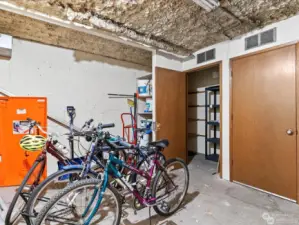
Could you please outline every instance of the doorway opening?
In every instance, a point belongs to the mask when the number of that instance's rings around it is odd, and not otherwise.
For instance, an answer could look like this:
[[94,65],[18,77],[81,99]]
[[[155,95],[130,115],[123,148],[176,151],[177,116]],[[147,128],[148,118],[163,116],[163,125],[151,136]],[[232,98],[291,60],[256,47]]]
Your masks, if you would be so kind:
[[220,122],[221,114],[221,89],[220,85],[221,77],[221,64],[216,64],[193,71],[187,72],[187,82],[188,88],[187,103],[188,101],[187,110],[187,140],[188,154],[189,158],[197,157],[200,162],[206,165],[215,173],[220,173],[221,171],[220,165],[221,157],[221,120]]

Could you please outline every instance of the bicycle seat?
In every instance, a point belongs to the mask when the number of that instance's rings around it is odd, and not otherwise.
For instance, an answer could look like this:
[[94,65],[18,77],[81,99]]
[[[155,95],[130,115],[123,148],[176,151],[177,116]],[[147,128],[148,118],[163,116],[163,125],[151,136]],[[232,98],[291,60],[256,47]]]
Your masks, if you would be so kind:
[[166,139],[161,139],[163,140],[159,140],[154,142],[150,142],[149,145],[152,146],[157,147],[164,148],[168,147],[169,143],[170,142]]

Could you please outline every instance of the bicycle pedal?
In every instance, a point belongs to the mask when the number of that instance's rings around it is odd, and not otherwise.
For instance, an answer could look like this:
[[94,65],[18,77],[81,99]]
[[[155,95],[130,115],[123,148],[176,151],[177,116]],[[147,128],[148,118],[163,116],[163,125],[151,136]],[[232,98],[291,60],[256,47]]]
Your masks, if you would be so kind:
[[168,204],[167,203],[163,201],[161,204],[161,207],[163,211],[168,212],[169,212],[170,208]]

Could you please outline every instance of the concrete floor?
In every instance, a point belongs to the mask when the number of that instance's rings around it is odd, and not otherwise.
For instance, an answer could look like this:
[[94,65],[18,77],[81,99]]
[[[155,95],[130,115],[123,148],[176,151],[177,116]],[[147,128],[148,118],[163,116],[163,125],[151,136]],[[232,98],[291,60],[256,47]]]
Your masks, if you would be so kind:
[[[187,225],[197,224],[208,225],[268,225],[266,224],[292,225],[299,224],[299,205],[255,190],[219,179],[218,175],[211,175],[215,172],[217,165],[216,163],[204,160],[203,156],[197,155],[192,160],[189,166],[190,172],[190,184],[188,194],[184,206],[173,216],[168,218],[164,218],[156,215],[152,209],[152,224],[174,225],[178,225],[182,224]],[[149,225],[149,210],[145,209],[138,211],[136,216],[128,205],[124,205],[123,220],[122,224],[127,225]],[[11,200],[13,193],[13,188],[0,188],[0,195],[7,204]]]

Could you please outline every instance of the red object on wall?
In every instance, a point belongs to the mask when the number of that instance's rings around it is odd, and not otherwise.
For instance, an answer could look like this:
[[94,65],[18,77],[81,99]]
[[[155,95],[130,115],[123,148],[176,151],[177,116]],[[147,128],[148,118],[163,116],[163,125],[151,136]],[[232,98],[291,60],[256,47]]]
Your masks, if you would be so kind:
[[[28,133],[27,124],[27,118],[30,118],[40,123],[42,128],[46,128],[47,124],[47,99],[43,97],[0,97],[0,186],[14,186],[20,184],[37,157],[41,151],[36,152],[32,152],[21,149],[19,142],[22,137]],[[46,178],[46,169],[42,177]]]
[[[136,121],[132,113],[122,113],[121,115],[122,127],[122,131],[123,137],[128,143],[132,144],[136,144],[137,142],[137,130],[136,132],[137,126]],[[125,119],[125,117],[131,122],[128,124],[126,124]],[[132,136],[131,138],[131,134],[132,132]]]

